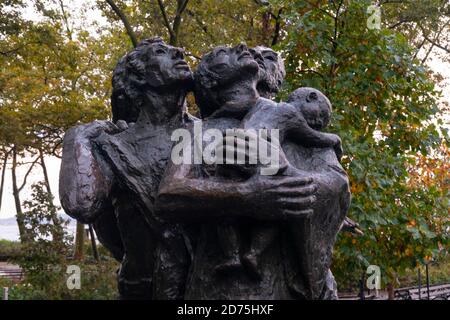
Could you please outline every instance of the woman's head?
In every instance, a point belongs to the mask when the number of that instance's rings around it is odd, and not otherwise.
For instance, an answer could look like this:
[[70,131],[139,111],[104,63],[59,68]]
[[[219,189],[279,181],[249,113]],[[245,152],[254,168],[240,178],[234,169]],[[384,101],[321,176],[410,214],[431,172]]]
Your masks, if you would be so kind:
[[219,98],[220,90],[228,87],[238,82],[248,81],[256,83],[258,72],[258,65],[249,51],[246,45],[242,44],[234,47],[219,46],[203,56],[202,60],[194,74],[195,82],[195,92],[196,100],[201,112],[202,117],[208,116],[220,107],[223,102]]
[[192,73],[188,65],[184,59],[184,55],[181,49],[167,45],[161,38],[153,38],[144,40],[135,48],[120,59],[113,73],[113,77],[112,81],[113,91],[111,100],[113,116],[113,121],[122,120],[129,122],[136,122],[143,100],[148,91],[158,94],[175,92],[175,89],[191,86],[193,80]]

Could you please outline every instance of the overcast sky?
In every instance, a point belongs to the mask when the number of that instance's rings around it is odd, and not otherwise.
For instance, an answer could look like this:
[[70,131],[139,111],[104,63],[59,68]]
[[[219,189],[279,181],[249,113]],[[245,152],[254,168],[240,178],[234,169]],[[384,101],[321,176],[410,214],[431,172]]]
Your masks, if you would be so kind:
[[[11,175],[10,170],[7,170],[5,180],[5,189],[3,195],[3,202],[0,214],[0,219],[10,217],[15,215],[14,201],[12,195]],[[450,101],[450,65],[446,63],[442,63],[439,59],[432,59],[429,64],[432,69],[441,73],[447,79],[443,82],[444,98],[446,101]],[[47,157],[46,161],[49,173],[49,177],[51,182],[51,187],[56,199],[55,203],[59,203],[58,190],[58,181],[60,162],[59,158],[51,157]],[[32,172],[27,181],[28,188],[25,188],[21,195],[21,200],[24,201],[30,196],[29,186],[34,182],[40,181],[42,179],[42,175],[40,166],[37,166]],[[93,0],[78,0],[67,2],[70,3],[68,12],[77,13],[83,5],[93,5],[95,1]],[[101,15],[99,10],[91,9],[86,12],[87,21],[95,21],[100,24],[107,22]],[[28,19],[35,20],[39,20],[40,18],[33,9],[30,8],[24,11],[24,16]],[[23,176],[27,170],[27,166],[23,166],[18,171],[18,175],[19,183],[21,183]],[[446,117],[447,126],[450,126],[449,118]]]

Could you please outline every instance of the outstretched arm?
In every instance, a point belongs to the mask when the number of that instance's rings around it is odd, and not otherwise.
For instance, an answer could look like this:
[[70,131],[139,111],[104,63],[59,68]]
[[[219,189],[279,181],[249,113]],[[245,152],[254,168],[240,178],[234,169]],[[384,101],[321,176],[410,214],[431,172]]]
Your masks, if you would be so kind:
[[196,220],[213,219],[221,217],[244,216],[264,220],[279,220],[312,214],[310,208],[315,199],[314,194],[316,187],[311,178],[305,176],[301,177],[273,176],[274,177],[256,175],[244,182],[233,182],[215,177],[202,177],[196,168],[190,165],[175,165],[171,163],[167,169],[166,174],[161,183],[156,203],[156,213],[159,218],[166,220],[181,222]]
[[258,106],[258,109],[248,115],[248,117],[244,118],[241,124],[244,129],[280,129],[280,140],[287,138],[300,145],[305,147],[326,148],[334,148],[336,154],[339,160],[342,156],[341,140],[338,135],[321,132],[310,127],[304,117],[296,108],[289,104],[280,102],[279,106],[274,107],[270,105],[266,105]]
[[92,223],[100,214],[104,209],[108,203],[113,180],[113,174],[109,167],[95,152],[92,146],[91,141],[102,132],[107,131],[111,132],[120,130],[111,122],[107,121],[96,121],[88,124],[79,126],[69,129],[64,137],[63,148],[63,152],[59,182],[59,193],[62,206],[67,214],[83,223]]
[[289,139],[300,145],[307,147],[320,148],[333,148],[339,161],[341,160],[343,152],[341,140],[339,136],[335,134],[321,132],[313,129],[308,125],[303,118],[304,124],[302,121],[300,125],[290,129],[287,133]]

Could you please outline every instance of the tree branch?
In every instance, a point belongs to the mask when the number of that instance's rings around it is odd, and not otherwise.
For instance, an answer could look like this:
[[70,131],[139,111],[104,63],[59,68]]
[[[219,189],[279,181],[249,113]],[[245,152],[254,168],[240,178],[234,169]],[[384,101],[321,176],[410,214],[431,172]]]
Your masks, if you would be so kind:
[[17,48],[6,51],[0,51],[0,54],[4,56],[9,56],[18,51],[25,46],[21,46],[17,47]]
[[426,39],[423,39],[419,45],[418,45],[415,53],[413,57],[413,59],[416,59],[418,54],[426,42]]
[[106,1],[117,15],[123,23],[127,33],[134,47],[136,47],[138,43],[136,35],[131,26],[127,18],[121,9],[117,6],[113,0],[106,0]]
[[275,26],[274,35],[272,40],[272,44],[271,45],[273,46],[277,44],[279,39],[279,36],[281,28],[281,19],[282,9],[279,9],[278,14],[275,18],[276,23]]
[[170,38],[174,37],[174,33],[167,16],[166,9],[165,11],[164,5],[162,2],[162,0],[157,0],[161,13],[161,14],[163,18],[164,24],[168,30]]
[[450,53],[450,47],[446,46],[445,47],[434,40],[429,38],[428,34],[427,36],[426,34],[422,27],[421,27],[424,39],[425,39],[434,46],[441,49],[442,50],[447,51],[445,52]]
[[188,15],[192,17],[205,34],[211,39],[213,43],[216,42],[214,36],[209,32],[208,28],[194,12],[188,9],[187,8],[186,12]]
[[188,4],[189,0],[177,0],[177,8],[175,17],[173,23],[172,29],[173,33],[170,40],[170,44],[175,46],[176,44],[177,46],[178,41],[179,27],[180,29],[182,15]]
[[67,36],[68,36],[71,41],[72,39],[72,34],[73,34],[71,29],[70,28],[68,18],[62,0],[59,0],[60,7],[62,12],[62,17],[66,26],[66,28]]
[[[424,30],[419,24],[419,28],[421,28],[422,32],[424,35],[424,40],[422,41],[428,41],[432,44],[431,45],[427,52],[425,56],[422,60],[422,64],[424,64],[428,58],[436,44],[435,44],[438,40],[442,33],[444,29],[448,26],[449,22],[447,22],[440,28],[438,32],[434,38],[433,42],[430,42],[425,35]],[[448,52],[447,49],[446,51]]]
[[311,73],[315,74],[319,76],[323,79],[325,79],[325,76],[319,72],[311,69],[303,69],[305,70],[300,70],[299,73]]
[[18,189],[19,193],[25,187],[27,180],[28,177],[32,170],[34,166],[37,162],[39,159],[39,155],[32,163],[26,173],[24,177],[23,182],[19,188]]
[[[333,4],[336,8],[336,14],[334,18],[334,34],[332,39],[332,43],[331,54],[336,57],[336,53],[338,46],[337,40],[339,36],[339,23],[340,13],[344,0],[340,0],[340,1],[337,7],[336,6],[334,1],[333,0]],[[333,78],[336,70],[336,62],[333,62],[330,68],[330,70],[329,74],[330,78]]]
[[7,56],[9,56],[25,47],[31,44],[43,44],[39,41],[31,41],[26,43],[25,43],[21,45],[16,48],[5,51],[0,51],[0,55]]

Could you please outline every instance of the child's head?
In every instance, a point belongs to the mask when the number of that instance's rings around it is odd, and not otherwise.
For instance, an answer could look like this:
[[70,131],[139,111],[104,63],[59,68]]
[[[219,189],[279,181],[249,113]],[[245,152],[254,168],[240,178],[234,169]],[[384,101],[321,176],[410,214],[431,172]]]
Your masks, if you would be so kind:
[[322,130],[329,124],[331,116],[332,109],[330,101],[323,93],[316,89],[307,87],[302,87],[292,92],[288,97],[287,103],[291,104],[300,111],[310,127],[317,130]]

